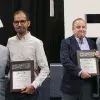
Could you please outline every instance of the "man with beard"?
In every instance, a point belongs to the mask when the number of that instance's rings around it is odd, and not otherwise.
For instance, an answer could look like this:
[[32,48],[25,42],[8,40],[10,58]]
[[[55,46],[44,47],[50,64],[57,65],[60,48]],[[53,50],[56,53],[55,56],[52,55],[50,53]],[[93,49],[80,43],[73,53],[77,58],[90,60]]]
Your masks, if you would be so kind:
[[[86,71],[82,70],[78,65],[77,60],[77,50],[92,50],[96,49],[96,45],[93,41],[86,37],[86,27],[87,29],[86,23],[83,19],[79,18],[75,20],[74,20],[72,24],[72,28],[73,34],[72,36],[67,38],[63,40],[62,39],[61,45],[60,56],[61,62],[64,68],[64,73],[61,85],[62,96],[62,100],[93,100],[93,83],[97,83],[96,82],[96,77],[92,77],[91,74]],[[94,85],[96,86],[98,84]]]
[[[46,57],[44,50],[42,41],[31,35],[31,34],[28,30],[28,28],[30,25],[29,17],[27,13],[21,10],[14,13],[14,19],[13,24],[14,28],[17,33],[17,35],[10,38],[8,40],[7,46],[10,52],[10,57],[11,61],[19,61],[34,60],[34,72],[33,72],[35,76],[35,78],[33,82],[28,86],[21,90],[21,92],[10,92],[10,87],[9,83],[6,91],[6,100],[36,100],[37,96],[37,89],[47,77],[49,73],[49,69]],[[40,73],[38,74],[36,73],[39,67],[40,69]]]

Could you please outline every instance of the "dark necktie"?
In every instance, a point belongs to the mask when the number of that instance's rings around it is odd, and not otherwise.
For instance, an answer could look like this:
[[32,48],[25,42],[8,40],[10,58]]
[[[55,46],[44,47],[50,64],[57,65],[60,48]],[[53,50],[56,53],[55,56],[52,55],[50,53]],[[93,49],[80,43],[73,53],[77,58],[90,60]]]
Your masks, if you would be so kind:
[[80,39],[79,42],[79,44],[83,44],[83,39]]

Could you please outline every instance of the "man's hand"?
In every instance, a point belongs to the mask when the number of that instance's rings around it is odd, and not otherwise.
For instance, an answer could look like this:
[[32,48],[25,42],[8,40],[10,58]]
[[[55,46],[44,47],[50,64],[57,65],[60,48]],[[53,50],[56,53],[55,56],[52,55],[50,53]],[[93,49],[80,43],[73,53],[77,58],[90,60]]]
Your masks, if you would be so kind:
[[82,71],[81,74],[81,78],[86,79],[91,77],[91,76],[88,72],[84,71]]
[[29,94],[33,94],[34,93],[36,89],[35,90],[34,86],[30,85],[31,86],[26,87],[21,90],[21,93]]
[[100,51],[96,51],[95,54],[96,57],[100,58]]

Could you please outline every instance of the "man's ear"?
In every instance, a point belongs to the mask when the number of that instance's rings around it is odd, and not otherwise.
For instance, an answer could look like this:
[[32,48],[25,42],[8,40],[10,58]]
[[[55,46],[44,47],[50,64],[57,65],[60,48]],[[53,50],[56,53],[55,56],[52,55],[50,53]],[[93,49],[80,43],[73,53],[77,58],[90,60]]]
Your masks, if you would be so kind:
[[29,20],[28,23],[28,28],[30,26],[31,22]]
[[14,23],[13,21],[13,25],[14,27]]

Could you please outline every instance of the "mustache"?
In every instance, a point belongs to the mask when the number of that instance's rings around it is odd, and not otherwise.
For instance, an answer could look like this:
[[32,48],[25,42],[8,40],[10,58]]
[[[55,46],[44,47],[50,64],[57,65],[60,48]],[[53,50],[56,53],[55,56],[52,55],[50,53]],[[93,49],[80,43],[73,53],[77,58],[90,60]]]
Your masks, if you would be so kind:
[[82,30],[79,30],[79,32],[85,32],[87,31]]
[[25,27],[22,26],[17,26],[16,29],[23,28]]

